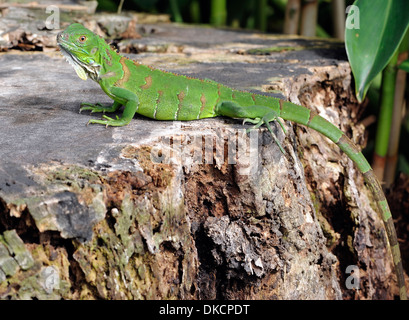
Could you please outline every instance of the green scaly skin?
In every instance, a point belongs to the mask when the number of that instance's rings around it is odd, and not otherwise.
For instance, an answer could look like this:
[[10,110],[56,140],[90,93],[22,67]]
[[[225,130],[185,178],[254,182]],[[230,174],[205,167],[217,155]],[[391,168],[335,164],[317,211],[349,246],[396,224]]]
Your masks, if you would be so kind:
[[123,126],[129,123],[136,113],[158,120],[193,120],[221,116],[240,118],[255,124],[255,129],[265,124],[282,151],[284,151],[271,130],[270,123],[277,120],[284,129],[278,117],[312,128],[329,138],[341,148],[356,165],[361,172],[374,195],[387,233],[399,286],[401,299],[407,299],[407,295],[399,246],[390,210],[380,184],[367,161],[357,146],[337,127],[307,108],[276,98],[235,90],[213,81],[196,79],[163,71],[135,62],[117,54],[104,40],[79,24],[72,24],[56,37],[62,52],[74,67],[79,77],[84,80],[89,77],[98,83],[106,94],[115,101],[111,107],[83,103],[80,111],[87,110],[94,112],[115,112],[122,104],[124,108],[123,115],[115,120],[103,114],[103,120],[90,119],[88,123],[102,124],[108,126]]

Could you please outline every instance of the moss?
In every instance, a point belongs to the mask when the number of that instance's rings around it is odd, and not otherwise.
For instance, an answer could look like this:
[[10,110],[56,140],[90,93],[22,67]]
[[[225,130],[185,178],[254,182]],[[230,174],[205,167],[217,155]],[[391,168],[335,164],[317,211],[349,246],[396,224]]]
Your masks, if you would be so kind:
[[69,264],[65,249],[50,249],[50,245],[45,245],[35,244],[25,245],[14,231],[7,231],[6,239],[14,238],[14,243],[18,242],[18,246],[13,245],[14,259],[23,251],[32,258],[29,264],[25,263],[23,268],[19,267],[13,274],[9,274],[7,278],[0,284],[0,298],[5,299],[40,299],[44,300],[51,299],[71,299],[69,272]]
[[305,50],[307,48],[303,46],[296,46],[290,47],[292,46],[277,46],[277,47],[257,48],[247,50],[246,53],[252,55],[268,55],[272,53],[278,52],[297,51]]
[[101,184],[101,180],[99,174],[96,172],[87,168],[76,165],[44,165],[44,166],[37,168],[32,169],[37,175],[37,179],[41,178],[41,182],[45,185],[53,185],[51,186],[60,185],[58,186],[64,185],[70,188],[70,190],[74,192],[78,192],[82,190],[87,187],[97,184]]
[[19,267],[17,261],[10,255],[8,250],[5,244],[1,242],[0,243],[0,268],[2,272],[5,276],[12,276],[18,271]]
[[11,255],[12,255],[14,259],[23,270],[26,270],[32,267],[34,263],[33,259],[30,253],[26,248],[23,241],[21,239],[17,234],[15,230],[8,230],[3,233],[3,238]]

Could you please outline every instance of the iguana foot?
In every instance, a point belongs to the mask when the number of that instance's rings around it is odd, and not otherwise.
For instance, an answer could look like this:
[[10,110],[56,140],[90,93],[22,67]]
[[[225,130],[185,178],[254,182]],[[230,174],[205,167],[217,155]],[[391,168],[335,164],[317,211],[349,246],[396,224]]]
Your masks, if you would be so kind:
[[243,119],[243,121],[242,125],[243,125],[248,122],[254,124],[258,124],[260,122],[260,118],[253,118],[255,119],[250,118],[247,118]]
[[132,119],[126,119],[117,117],[116,119],[111,118],[105,115],[103,115],[104,120],[90,119],[87,124],[102,124],[106,126],[106,127],[111,126],[123,126],[127,125],[130,121]]
[[270,125],[270,122],[275,121],[277,121],[280,125],[285,134],[286,130],[283,124],[279,118],[276,112],[273,111],[268,113],[261,118],[249,119],[244,119],[243,123],[248,122],[254,123],[255,125],[251,128],[246,130],[246,134],[247,133],[252,129],[256,129],[263,125],[264,124],[267,128],[272,136],[273,139],[278,146],[280,150],[284,155],[286,153],[285,152],[279,141],[273,131]]

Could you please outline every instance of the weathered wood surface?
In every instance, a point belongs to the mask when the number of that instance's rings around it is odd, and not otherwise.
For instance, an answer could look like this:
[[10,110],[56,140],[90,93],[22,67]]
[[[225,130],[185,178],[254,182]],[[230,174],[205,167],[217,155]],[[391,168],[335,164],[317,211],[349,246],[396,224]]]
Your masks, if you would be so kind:
[[[137,116],[127,127],[113,128],[86,124],[89,119],[100,115],[78,114],[80,102],[110,102],[96,83],[79,79],[69,64],[57,53],[26,53],[8,52],[0,55],[0,235],[0,298],[80,299],[306,299],[389,298],[392,273],[389,255],[385,249],[385,238],[368,190],[351,162],[329,140],[310,130],[287,123],[287,136],[275,125],[275,130],[287,153],[283,156],[264,128],[253,136],[258,156],[252,161],[248,175],[248,157],[239,157],[236,164],[227,163],[229,136],[243,134],[242,126],[234,120],[222,118],[188,122],[160,122]],[[156,67],[196,77],[209,78],[239,89],[265,92],[308,105],[344,130],[358,142],[363,142],[363,128],[357,124],[359,110],[351,92],[351,73],[341,44],[332,42],[165,24],[136,26],[147,33],[140,39],[123,41],[118,46],[124,51],[140,53],[131,57]],[[347,265],[356,265],[360,268],[361,291],[345,289]],[[203,152],[205,139],[219,143],[210,153],[211,164],[193,160],[192,154]],[[17,246],[29,263],[21,263],[10,239],[22,239]],[[155,163],[158,158],[170,163]],[[178,148],[178,142],[189,147]]]

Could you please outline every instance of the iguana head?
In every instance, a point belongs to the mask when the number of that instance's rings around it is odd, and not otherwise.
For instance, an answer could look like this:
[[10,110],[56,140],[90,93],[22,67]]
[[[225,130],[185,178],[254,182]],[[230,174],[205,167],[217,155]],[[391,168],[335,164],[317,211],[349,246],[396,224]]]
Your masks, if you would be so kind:
[[101,67],[101,49],[107,46],[106,42],[101,38],[80,24],[76,23],[71,25],[57,35],[57,41],[62,53],[66,58],[69,63],[73,66],[77,74],[81,79],[86,80],[88,74],[92,79],[97,81],[99,71]]

